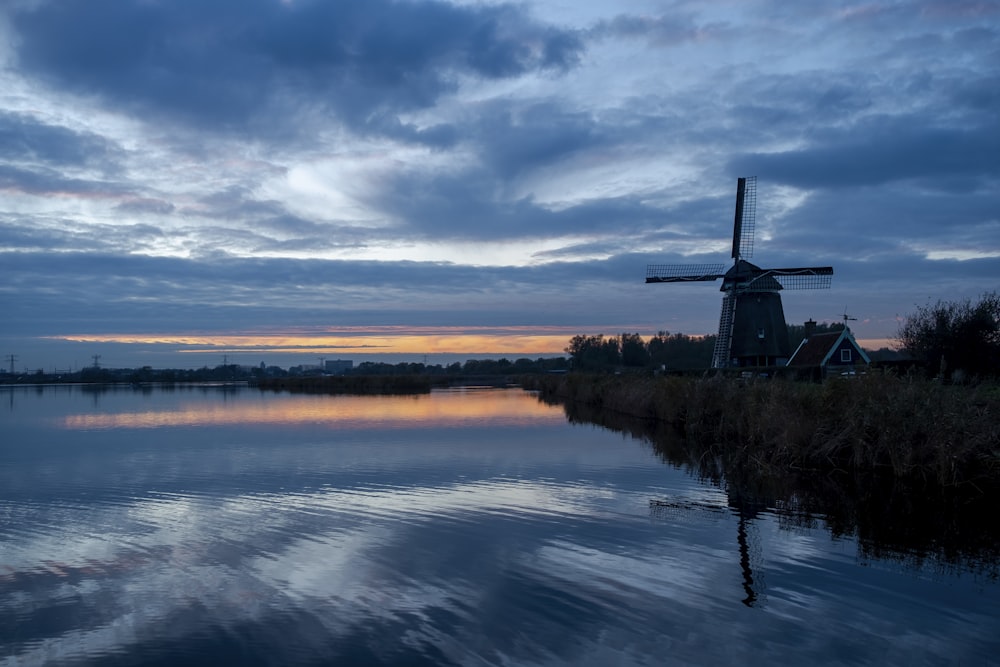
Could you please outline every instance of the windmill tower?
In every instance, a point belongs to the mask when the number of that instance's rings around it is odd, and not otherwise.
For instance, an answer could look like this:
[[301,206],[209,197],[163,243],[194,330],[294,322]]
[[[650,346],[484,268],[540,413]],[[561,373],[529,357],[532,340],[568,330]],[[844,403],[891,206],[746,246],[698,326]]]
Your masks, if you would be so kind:
[[756,201],[756,177],[740,177],[737,184],[732,250],[733,267],[723,273],[726,264],[674,265],[651,265],[647,266],[646,283],[666,283],[722,280],[723,299],[718,332],[712,363],[713,368],[736,366],[765,366],[785,363],[791,354],[780,292],[784,289],[808,289],[829,288],[833,273],[833,267],[761,268],[746,260],[753,255]]

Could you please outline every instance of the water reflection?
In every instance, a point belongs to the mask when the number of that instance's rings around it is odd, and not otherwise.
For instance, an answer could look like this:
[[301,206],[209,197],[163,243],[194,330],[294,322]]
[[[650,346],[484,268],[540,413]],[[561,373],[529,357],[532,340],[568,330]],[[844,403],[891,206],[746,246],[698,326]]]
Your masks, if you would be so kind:
[[497,425],[529,424],[540,420],[561,421],[561,416],[542,404],[526,404],[515,395],[483,389],[465,388],[438,391],[433,398],[427,395],[405,396],[349,396],[337,395],[273,396],[256,390],[227,388],[222,395],[231,395],[238,391],[253,395],[253,399],[234,403],[205,401],[203,396],[194,396],[173,405],[135,412],[107,412],[65,415],[61,424],[64,429],[75,430],[126,428],[136,429],[184,426],[215,426],[239,424],[283,425],[320,424],[339,429],[363,429],[375,424],[384,427],[411,427],[418,424],[429,427],[447,427],[470,423]]
[[[706,484],[661,459],[675,455],[590,424],[568,424],[560,407],[546,406],[520,391],[433,392],[430,396],[343,401],[344,397],[181,391],[144,393],[106,392],[96,409],[82,392],[18,394],[15,410],[0,417],[5,439],[0,456],[0,664],[539,665],[949,662],[985,663],[1000,632],[997,585],[949,574],[936,578],[858,566],[859,541],[845,533],[830,536],[825,515],[795,513],[748,480],[740,486]],[[102,415],[127,417],[93,422],[81,418]]]
[[[1000,490],[985,486],[946,487],[870,474],[863,479],[845,474],[812,474],[805,470],[786,471],[778,478],[737,457],[727,457],[686,442],[666,425],[606,412],[594,412],[579,404],[563,406],[570,422],[598,424],[646,440],[661,459],[725,490],[732,513],[739,518],[741,565],[750,549],[743,534],[761,513],[774,514],[784,529],[825,527],[834,538],[849,537],[857,539],[858,555],[863,562],[889,561],[910,569],[945,568],[973,573],[995,581],[1000,579],[1000,523],[995,520],[995,498],[1000,496]],[[752,567],[743,567],[747,604],[753,604],[756,597]]]

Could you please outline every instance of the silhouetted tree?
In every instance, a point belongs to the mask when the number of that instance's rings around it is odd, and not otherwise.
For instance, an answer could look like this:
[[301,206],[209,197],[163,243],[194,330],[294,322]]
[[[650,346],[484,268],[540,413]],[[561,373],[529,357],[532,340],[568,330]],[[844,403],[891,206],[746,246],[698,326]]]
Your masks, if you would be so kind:
[[618,365],[621,361],[619,342],[617,337],[605,339],[603,335],[590,336],[584,335],[577,335],[572,338],[569,345],[565,350],[571,357],[573,368],[577,370],[599,370]]
[[639,334],[622,333],[619,337],[619,346],[622,365],[632,367],[644,367],[648,365],[650,361],[650,356],[646,345]]
[[868,350],[867,353],[872,362],[898,362],[905,361],[911,358],[909,354],[902,350],[894,349],[887,347],[882,347],[876,350]]
[[901,325],[896,337],[904,350],[926,363],[929,371],[950,378],[954,370],[960,369],[967,373],[980,374],[997,374],[1000,370],[1000,296],[995,290],[983,294],[975,304],[969,299],[956,302],[939,301],[932,305],[922,306]]
[[671,334],[665,331],[661,331],[649,340],[647,344],[651,364],[656,368],[664,367],[674,370],[690,370],[708,368],[711,364],[716,336],[693,337],[682,334]]

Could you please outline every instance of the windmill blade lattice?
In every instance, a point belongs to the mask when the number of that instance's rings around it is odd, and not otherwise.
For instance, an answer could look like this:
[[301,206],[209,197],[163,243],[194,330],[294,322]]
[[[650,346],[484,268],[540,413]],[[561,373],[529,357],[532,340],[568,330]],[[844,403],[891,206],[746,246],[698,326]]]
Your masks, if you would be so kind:
[[831,288],[833,272],[832,267],[810,267],[806,268],[784,269],[772,269],[767,272],[777,280],[784,290],[824,289]]
[[724,277],[725,264],[705,264],[675,265],[660,264],[647,266],[646,283],[675,282],[712,281]]

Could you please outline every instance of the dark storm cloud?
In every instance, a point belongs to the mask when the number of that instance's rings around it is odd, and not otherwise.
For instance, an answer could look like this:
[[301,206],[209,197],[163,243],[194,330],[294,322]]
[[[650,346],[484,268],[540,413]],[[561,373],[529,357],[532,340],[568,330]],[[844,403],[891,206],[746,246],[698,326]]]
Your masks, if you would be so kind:
[[398,219],[406,219],[416,236],[490,240],[614,231],[620,233],[658,223],[664,216],[657,206],[643,202],[649,195],[612,197],[588,201],[556,212],[536,202],[530,192],[518,198],[498,197],[498,188],[537,177],[538,172],[583,160],[608,161],[615,156],[600,156],[601,151],[632,155],[650,150],[647,144],[653,139],[666,143],[671,119],[637,114],[626,119],[627,129],[614,120],[601,119],[588,112],[568,108],[563,101],[546,99],[520,105],[507,102],[479,105],[476,118],[465,125],[461,139],[473,148],[480,163],[442,173],[430,171],[401,173],[385,180],[369,199],[370,206]]
[[216,238],[220,243],[246,241],[253,252],[305,251],[317,252],[321,250],[360,247],[379,239],[378,232],[332,221],[320,222],[291,213],[281,201],[255,199],[252,191],[247,187],[233,186],[201,198],[197,207],[182,208],[178,211],[183,215],[232,224],[233,228],[220,225],[199,225],[197,234],[200,238]]
[[112,142],[96,134],[39,121],[29,115],[0,111],[0,189],[11,193],[34,195],[77,195],[86,197],[117,196],[127,192],[129,188],[115,181],[120,171],[118,164],[124,152]]
[[725,23],[718,22],[700,26],[688,13],[674,12],[669,15],[651,16],[628,14],[621,14],[609,20],[601,21],[588,32],[590,36],[597,39],[610,38],[643,38],[658,46],[674,46],[686,42],[705,38],[706,34],[713,34],[717,37],[722,37],[729,29]]
[[387,212],[408,218],[416,236],[464,241],[554,237],[572,234],[623,233],[654,224],[663,217],[660,210],[643,202],[643,198],[636,196],[598,199],[560,210],[553,210],[540,205],[529,196],[511,201],[498,201],[494,194],[495,182],[488,174],[467,172],[460,175],[407,175],[395,179],[378,194],[379,206]]
[[[816,239],[815,243],[839,252],[849,251],[864,257],[872,247],[897,251],[908,245],[921,244],[929,248],[947,247],[949,243],[985,251],[1000,252],[1000,226],[997,222],[998,199],[995,193],[984,190],[976,193],[957,193],[946,191],[919,192],[905,184],[876,188],[859,188],[848,196],[839,188],[820,189],[812,192],[799,208],[785,218],[770,244],[784,243],[791,247],[805,245],[808,238]],[[762,198],[757,201],[759,207],[767,202]],[[758,194],[763,189],[758,182]]]
[[[56,229],[40,226],[36,220],[25,220],[6,220],[4,224],[0,225],[0,247],[19,250],[45,248],[54,250],[71,247],[73,239],[71,234],[61,227]],[[11,274],[7,280],[15,279]]]
[[[70,220],[12,216],[0,224],[0,246],[7,249],[36,251],[40,249],[77,252],[126,252],[153,247],[165,237],[164,231],[150,224],[97,224],[79,225]],[[14,275],[7,275],[9,281],[14,279]]]
[[991,186],[992,180],[1000,171],[1000,125],[961,129],[928,126],[927,119],[905,117],[867,119],[847,129],[826,129],[814,133],[813,142],[804,149],[772,153],[756,153],[741,155],[730,162],[729,169],[741,173],[752,170],[763,178],[803,188],[877,186],[898,181],[915,179],[928,188],[969,191]]
[[599,122],[591,114],[566,108],[564,103],[553,100],[545,100],[516,109],[507,104],[494,106],[488,110],[482,110],[475,131],[474,141],[482,148],[481,154],[498,178],[507,180],[532,169],[557,163],[583,151],[610,145],[616,137],[617,129]]
[[365,118],[364,123],[355,129],[366,135],[380,135],[388,139],[421,144],[435,148],[448,148],[453,146],[461,140],[462,131],[452,123],[441,123],[426,127],[419,127],[412,123],[403,123],[397,114],[387,111],[372,112]]
[[[615,262],[595,262],[588,265],[561,263],[532,267],[471,267],[444,263],[255,259],[219,256],[204,260],[121,255],[107,253],[19,252],[0,254],[0,262],[11,272],[4,298],[8,334],[49,334],[58,332],[173,331],[192,327],[223,329],[331,322],[397,323],[404,315],[408,323],[437,325],[511,322],[545,323],[546,315],[535,312],[539,303],[556,303],[569,321],[591,322],[604,316],[584,307],[573,313],[588,285],[626,282],[639,289],[642,266],[630,258]],[[532,294],[532,304],[524,304],[524,294]]]
[[128,194],[131,190],[123,184],[67,176],[65,171],[48,167],[24,168],[0,164],[0,191],[4,190],[35,195],[51,195],[70,194],[82,196],[107,197],[115,197]]
[[270,209],[273,213],[259,216],[259,225],[265,230],[281,233],[299,235],[306,234],[316,236],[329,232],[332,226],[314,222],[288,213],[276,202],[261,202],[261,213]]
[[103,137],[86,131],[75,131],[67,127],[41,122],[28,115],[0,111],[0,192],[38,196],[73,196],[85,198],[114,198],[128,194],[132,188],[118,180],[121,171],[119,165],[124,153],[117,145]]
[[835,71],[811,71],[803,73],[769,75],[757,74],[726,87],[724,101],[731,106],[731,117],[739,122],[724,135],[725,140],[740,140],[736,145],[752,145],[761,141],[788,140],[805,135],[816,128],[838,125],[868,111],[880,94],[876,89],[880,84],[877,76],[870,73]]
[[[982,114],[984,121],[995,117],[996,111],[1000,106],[1000,75],[973,77],[967,80],[955,81],[948,93],[954,105]],[[997,45],[995,59],[1000,61],[1000,45]]]
[[5,160],[20,163],[56,163],[66,167],[78,167],[96,165],[104,169],[119,152],[118,148],[101,136],[86,132],[76,132],[61,126],[40,122],[27,115],[0,111],[0,146]]
[[[129,0],[42,2],[37,8],[14,11],[12,22],[20,37],[18,45],[19,65],[35,76],[67,90],[98,95],[135,112],[179,118],[217,130],[250,129],[262,136],[286,132],[272,123],[311,109],[332,109],[353,125],[364,125],[372,114],[427,107],[456,86],[453,77],[464,74],[493,80],[546,69],[563,70],[576,64],[583,43],[572,33],[534,22],[516,5],[455,6],[442,2],[401,2],[392,0],[302,1],[287,4],[270,0],[180,1],[165,3],[148,3]],[[443,140],[431,132],[431,140]]]
[[167,215],[175,211],[176,207],[170,202],[160,199],[154,198],[136,197],[122,202],[115,207],[115,211],[128,214],[141,214]]
[[256,199],[250,187],[240,186],[233,186],[198,199],[198,208],[192,207],[181,212],[190,215],[197,215],[207,219],[251,223],[262,231],[280,234],[313,237],[329,234],[337,225],[318,222],[290,213],[285,203],[279,201]]

